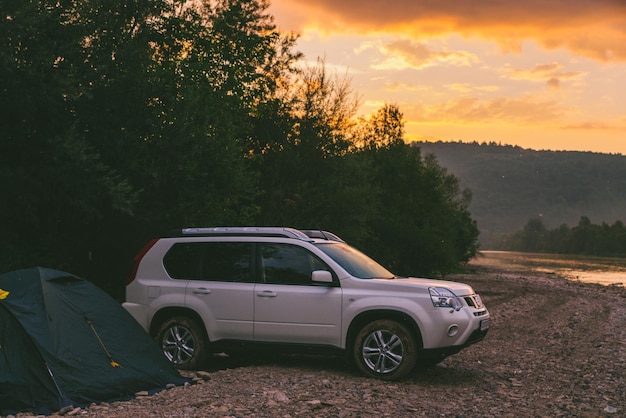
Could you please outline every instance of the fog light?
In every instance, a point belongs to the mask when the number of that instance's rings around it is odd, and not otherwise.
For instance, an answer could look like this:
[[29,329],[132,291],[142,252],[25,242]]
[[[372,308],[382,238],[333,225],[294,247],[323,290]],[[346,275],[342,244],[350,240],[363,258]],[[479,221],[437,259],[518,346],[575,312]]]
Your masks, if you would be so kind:
[[452,337],[453,336],[457,334],[459,329],[458,325],[454,324],[450,326],[447,331],[448,336]]

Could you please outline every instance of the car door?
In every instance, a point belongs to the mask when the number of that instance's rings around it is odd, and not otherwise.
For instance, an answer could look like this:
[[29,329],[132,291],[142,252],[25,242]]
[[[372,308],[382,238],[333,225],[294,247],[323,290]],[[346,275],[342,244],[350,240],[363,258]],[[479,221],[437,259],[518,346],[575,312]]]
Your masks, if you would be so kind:
[[274,342],[331,345],[336,346],[340,344],[342,291],[337,280],[332,284],[313,283],[311,279],[313,270],[331,270],[320,258],[301,246],[283,243],[259,243],[257,251],[262,279],[255,287],[254,320],[254,340],[260,342]]
[[192,277],[188,282],[186,290],[185,305],[197,312],[205,324],[210,341],[214,341],[227,339],[252,341],[253,335],[253,322],[254,268],[251,262],[252,258],[252,244],[243,242],[203,242],[194,244],[201,245],[198,269],[199,273],[197,277]]

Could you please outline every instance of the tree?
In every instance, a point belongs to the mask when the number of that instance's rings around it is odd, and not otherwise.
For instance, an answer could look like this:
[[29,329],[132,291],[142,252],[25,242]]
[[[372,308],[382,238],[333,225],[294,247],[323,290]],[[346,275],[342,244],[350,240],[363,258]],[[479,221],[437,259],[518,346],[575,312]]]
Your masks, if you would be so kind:
[[95,269],[93,260],[102,258],[124,264],[147,236],[175,226],[250,222],[256,214],[257,176],[250,166],[248,137],[251,131],[251,115],[276,86],[277,80],[291,63],[288,51],[296,38],[282,36],[275,30],[265,1],[242,0],[203,2],[137,0],[120,3],[99,1],[7,2],[0,4],[3,20],[0,32],[3,47],[0,51],[0,109],[4,110],[0,151],[3,201],[13,203],[3,212],[1,228],[6,269],[31,262],[69,269],[80,274]]
[[458,182],[432,161],[404,144],[402,114],[397,106],[387,105],[368,119],[355,118],[358,102],[347,79],[328,74],[322,59],[315,66],[302,69],[295,35],[278,33],[267,10],[267,0],[131,0],[121,3],[100,0],[1,2],[0,51],[0,195],[5,203],[0,218],[0,266],[7,269],[36,263],[63,269],[121,288],[123,275],[133,255],[146,239],[167,229],[185,226],[275,224],[332,229],[354,243],[377,250],[381,241],[390,246],[384,260],[400,269],[445,270],[473,252],[474,226],[466,213],[466,193],[459,189]]
[[522,231],[515,232],[503,242],[498,248],[517,251],[561,253],[566,254],[578,254],[623,257],[626,252],[626,229],[621,221],[616,221],[612,226],[604,222],[600,225],[594,225],[587,216],[582,216],[577,226],[570,229],[566,224],[562,224],[558,228],[548,231],[539,219],[531,219]]
[[387,148],[393,145],[404,143],[404,127],[403,116],[398,106],[396,105],[385,104],[382,108],[373,113],[367,121],[363,121],[362,126],[362,130],[357,145],[363,148],[376,149]]
[[354,177],[348,174],[356,169],[344,159],[350,145],[349,137],[357,102],[352,95],[348,80],[328,75],[322,59],[315,66],[305,68],[302,72],[293,75],[292,82],[285,85],[286,90],[282,92],[281,106],[275,106],[275,113],[270,113],[257,121],[257,132],[262,135],[267,132],[273,132],[275,136],[267,136],[267,141],[257,147],[257,160],[263,174],[262,182],[265,193],[261,200],[261,223],[298,225],[305,227],[324,225],[328,228],[338,224],[337,217],[344,213],[345,205],[350,205],[348,196],[340,200],[332,197],[341,197]]
[[293,38],[281,38],[266,11],[267,1],[226,0],[221,1],[185,2],[186,7],[164,17],[163,32],[158,42],[153,44],[154,77],[150,85],[160,86],[160,93],[150,98],[148,103],[154,110],[151,135],[141,142],[141,164],[136,164],[133,175],[144,188],[146,205],[141,207],[153,225],[200,225],[249,223],[258,211],[255,202],[258,176],[250,166],[248,140],[252,127],[251,116],[275,86],[275,78],[291,65],[277,59],[276,47],[289,48]]
[[522,244],[523,251],[538,252],[542,252],[545,246],[547,230],[540,218],[533,218],[528,222],[524,228],[524,232]]
[[90,133],[82,129],[77,112],[79,102],[90,97],[93,85],[86,83],[78,67],[86,66],[82,52],[92,40],[84,30],[74,2],[31,1],[17,2],[9,1],[0,5],[3,23],[0,27],[0,113],[2,129],[0,139],[0,194],[4,203],[0,226],[2,236],[0,265],[7,269],[27,266],[32,263],[52,265],[61,268],[72,265],[85,266],[89,260],[89,248],[86,244],[84,231],[92,224],[113,217],[123,217],[131,214],[137,197],[129,183],[103,158],[99,149],[85,140]]
[[369,181],[376,193],[360,204],[375,207],[377,212],[368,228],[372,231],[364,245],[368,251],[394,271],[404,275],[447,273],[476,254],[478,230],[475,223],[471,218],[468,208],[471,198],[471,192],[460,188],[458,179],[439,166],[433,155],[423,158],[419,149],[404,143],[402,114],[396,106],[386,105],[367,120],[360,131],[366,133],[359,143],[364,144],[358,153],[369,173]]

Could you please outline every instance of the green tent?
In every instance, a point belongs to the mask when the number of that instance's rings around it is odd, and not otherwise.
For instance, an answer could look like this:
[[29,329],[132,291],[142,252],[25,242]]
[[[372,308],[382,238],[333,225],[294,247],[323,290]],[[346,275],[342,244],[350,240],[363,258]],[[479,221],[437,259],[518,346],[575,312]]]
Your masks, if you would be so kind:
[[69,405],[84,406],[94,402],[129,399],[138,391],[156,392],[169,384],[181,385],[186,381],[163,356],[154,342],[133,318],[114,299],[91,283],[69,273],[37,267],[0,275],[0,415],[14,414],[21,411],[29,411],[39,414],[49,414]]

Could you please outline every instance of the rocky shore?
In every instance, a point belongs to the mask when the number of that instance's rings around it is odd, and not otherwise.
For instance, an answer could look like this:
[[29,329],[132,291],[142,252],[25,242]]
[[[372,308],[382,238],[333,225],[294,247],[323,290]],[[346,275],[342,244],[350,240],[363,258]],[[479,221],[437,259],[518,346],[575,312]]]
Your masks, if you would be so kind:
[[323,357],[291,356],[236,358],[217,358],[210,370],[184,374],[195,378],[196,384],[166,390],[151,396],[140,394],[130,401],[94,405],[62,411],[64,416],[90,417],[313,417],[611,417],[626,416],[626,288],[619,286],[604,286],[574,282],[549,274],[491,269],[483,266],[470,266],[471,271],[445,278],[471,284],[482,297],[492,316],[492,326],[486,339],[431,368],[417,371],[404,381],[386,382],[362,377],[339,359]]

